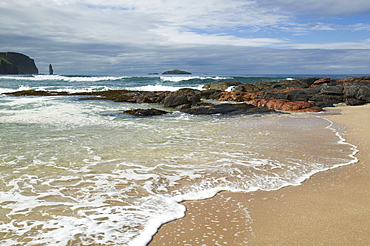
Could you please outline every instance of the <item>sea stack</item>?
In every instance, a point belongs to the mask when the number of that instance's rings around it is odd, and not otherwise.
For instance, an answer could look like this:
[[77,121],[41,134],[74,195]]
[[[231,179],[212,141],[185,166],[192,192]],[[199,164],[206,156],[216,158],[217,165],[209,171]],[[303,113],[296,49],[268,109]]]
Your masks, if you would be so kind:
[[51,64],[49,64],[49,75],[53,75],[54,71],[53,72],[53,68]]

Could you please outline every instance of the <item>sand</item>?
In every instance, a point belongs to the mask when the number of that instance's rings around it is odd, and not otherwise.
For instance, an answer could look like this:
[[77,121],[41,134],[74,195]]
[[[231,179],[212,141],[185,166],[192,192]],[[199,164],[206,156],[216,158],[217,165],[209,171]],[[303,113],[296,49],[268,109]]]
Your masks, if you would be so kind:
[[153,239],[149,246],[166,245],[233,245],[370,245],[370,105],[327,109],[331,111],[338,111],[343,114],[326,116],[329,120],[347,127],[347,132],[344,136],[347,141],[358,146],[359,151],[356,155],[360,162],[316,174],[301,185],[288,187],[276,191],[243,193],[222,192],[210,199],[199,201],[188,201],[183,203],[188,209],[185,217],[163,225]]

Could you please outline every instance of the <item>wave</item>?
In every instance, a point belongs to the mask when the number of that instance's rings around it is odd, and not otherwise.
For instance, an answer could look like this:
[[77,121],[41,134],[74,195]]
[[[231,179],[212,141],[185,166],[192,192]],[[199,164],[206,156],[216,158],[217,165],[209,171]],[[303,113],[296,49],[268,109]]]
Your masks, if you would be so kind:
[[113,76],[79,76],[57,75],[25,75],[21,76],[17,75],[13,76],[0,76],[0,79],[12,80],[33,81],[56,81],[77,82],[94,82],[101,81],[120,80],[126,78],[131,78],[128,76],[121,76],[117,77]]
[[157,84],[155,85],[149,85],[137,87],[127,87],[126,89],[130,90],[143,91],[176,91],[183,88],[190,88],[195,89],[202,90],[202,85],[186,86],[174,86]]
[[[45,184],[45,190],[34,191],[40,193],[34,196],[27,196],[16,190],[1,192],[4,209],[10,209],[12,214],[24,217],[42,206],[51,210],[57,205],[61,207],[65,206],[67,211],[78,211],[78,216],[58,215],[48,220],[30,220],[30,224],[26,224],[27,218],[21,221],[25,226],[21,228],[12,227],[11,223],[1,225],[1,229],[10,234],[22,236],[30,231],[34,243],[60,245],[65,245],[81,232],[87,238],[103,245],[114,240],[126,245],[146,245],[157,230],[164,223],[184,216],[185,209],[179,202],[186,200],[197,200],[211,197],[223,190],[238,191],[271,190],[290,185],[298,185],[315,173],[330,168],[331,163],[341,165],[351,164],[357,160],[353,158],[355,147],[349,151],[345,148],[351,158],[345,158],[345,153],[338,148],[339,156],[333,155],[329,166],[323,166],[319,163],[330,161],[311,154],[316,152],[313,147],[302,160],[286,159],[282,151],[285,142],[289,146],[294,146],[294,142],[287,141],[289,136],[295,136],[294,129],[304,131],[302,136],[323,136],[310,133],[324,126],[328,130],[329,142],[347,145],[344,140],[330,122],[318,120],[321,125],[312,124],[305,128],[282,119],[290,119],[287,115],[258,118],[246,117],[229,119],[202,117],[192,117],[184,121],[181,115],[169,115],[165,118],[147,119],[117,118],[106,113],[120,111],[130,104],[113,104],[102,101],[97,103],[86,101],[78,103],[72,100],[29,98],[22,99],[15,98],[5,106],[10,114],[3,118],[3,122],[18,136],[26,136],[18,142],[24,144],[4,152],[21,158],[6,158],[15,171],[23,170],[19,177],[15,175],[12,184],[23,183],[25,188]],[[59,169],[52,176],[34,175],[35,166]],[[257,154],[262,146],[267,146],[271,153],[280,153],[282,159]],[[292,135],[282,135],[279,129],[288,123],[293,124]],[[48,154],[33,155],[32,146],[37,150],[45,150]],[[27,169],[19,164],[28,162],[27,157],[34,164]],[[54,202],[48,201],[52,194],[63,200]],[[13,143],[14,136],[9,134],[8,143]],[[64,235],[63,241],[57,242],[60,235]],[[21,201],[25,200],[28,205],[27,209]],[[270,146],[270,138],[276,142]],[[287,173],[279,172],[286,167]],[[221,139],[219,135],[220,131],[224,132]],[[252,145],[246,139],[253,139]],[[2,141],[2,147],[9,145]],[[164,85],[156,84],[156,89]],[[299,143],[306,142],[299,138]],[[187,185],[189,179],[192,186]],[[251,170],[258,171],[256,175]],[[51,230],[45,232],[44,228]]]

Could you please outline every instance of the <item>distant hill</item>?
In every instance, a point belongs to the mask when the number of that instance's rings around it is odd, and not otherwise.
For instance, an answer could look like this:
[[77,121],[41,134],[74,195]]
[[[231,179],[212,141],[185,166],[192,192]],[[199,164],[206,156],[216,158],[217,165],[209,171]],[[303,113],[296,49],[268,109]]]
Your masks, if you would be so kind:
[[38,74],[38,69],[35,64],[34,60],[27,56],[26,55],[14,52],[0,52],[0,74]]
[[189,72],[180,70],[176,69],[177,70],[166,71],[161,74],[192,74]]

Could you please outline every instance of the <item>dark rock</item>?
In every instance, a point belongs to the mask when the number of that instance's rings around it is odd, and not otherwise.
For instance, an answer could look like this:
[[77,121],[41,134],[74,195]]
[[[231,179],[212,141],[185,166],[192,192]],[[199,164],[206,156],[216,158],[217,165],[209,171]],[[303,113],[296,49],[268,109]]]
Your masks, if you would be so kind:
[[203,104],[199,106],[190,108],[190,109],[181,110],[181,111],[189,114],[198,115],[220,114],[225,115],[236,115],[247,114],[268,113],[275,112],[274,110],[268,109],[264,107],[258,107],[251,105],[243,103],[235,104],[223,103],[225,104],[216,104],[218,105],[210,104]]
[[194,105],[199,102],[200,102],[201,98],[201,93],[199,90],[184,88],[186,89],[181,89],[177,91],[168,93],[163,100],[162,104],[163,103],[165,107],[177,107],[177,106],[186,104],[190,105]]
[[180,105],[189,104],[188,98],[187,95],[181,95],[169,94],[164,100],[163,102],[165,107],[175,107]]
[[311,97],[319,93],[321,89],[320,87],[312,87],[314,88],[302,89],[294,90],[290,91],[286,94],[286,98],[281,98],[284,99],[285,99],[293,101],[309,101]]
[[222,94],[222,91],[221,90],[209,89],[207,90],[205,90],[201,91],[201,98],[206,99],[213,99],[217,100],[221,98]]
[[366,103],[370,103],[370,82],[345,82],[343,86],[343,89],[344,99],[347,105],[360,105]]
[[68,92],[62,92],[50,91],[46,91],[28,90],[22,90],[24,91],[19,91],[8,93],[3,93],[7,95],[18,96],[53,96],[68,95]]
[[38,70],[33,59],[23,54],[12,52],[0,52],[0,74],[38,74]]
[[166,111],[160,110],[153,108],[149,109],[137,109],[124,111],[123,113],[129,114],[142,117],[146,117],[162,115],[169,113]]
[[51,64],[49,64],[49,75],[53,75],[54,73],[53,68]]
[[343,95],[343,84],[339,83],[326,83],[321,86],[320,94],[335,95]]
[[324,107],[331,107],[335,105],[333,104],[337,104],[343,102],[343,96],[341,95],[333,95],[321,94],[317,94],[310,97],[309,102],[310,102],[317,106]]
[[159,97],[157,93],[151,92],[146,92],[144,93],[139,93],[141,94],[136,97],[136,103],[157,103]]

